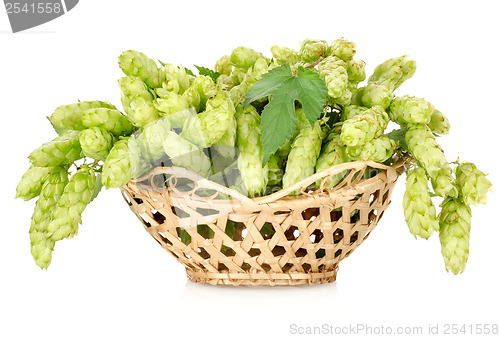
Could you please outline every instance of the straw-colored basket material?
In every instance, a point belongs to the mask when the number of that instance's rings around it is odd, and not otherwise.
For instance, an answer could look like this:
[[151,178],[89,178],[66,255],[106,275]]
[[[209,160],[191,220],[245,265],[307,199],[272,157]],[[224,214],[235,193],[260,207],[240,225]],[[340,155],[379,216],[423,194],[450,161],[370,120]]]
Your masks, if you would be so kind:
[[[335,281],[339,262],[353,252],[368,236],[375,227],[390,203],[390,196],[398,177],[405,169],[403,160],[388,166],[369,161],[340,164],[315,174],[287,188],[266,196],[251,199],[233,190],[203,178],[190,171],[178,167],[156,168],[146,176],[130,182],[121,189],[126,202],[158,243],[184,265],[191,281],[201,283],[235,285],[290,285],[326,283]],[[323,189],[329,177],[343,172],[348,174],[332,191]],[[310,188],[319,179],[322,183],[319,190]],[[302,190],[299,196],[286,196],[297,190]]]

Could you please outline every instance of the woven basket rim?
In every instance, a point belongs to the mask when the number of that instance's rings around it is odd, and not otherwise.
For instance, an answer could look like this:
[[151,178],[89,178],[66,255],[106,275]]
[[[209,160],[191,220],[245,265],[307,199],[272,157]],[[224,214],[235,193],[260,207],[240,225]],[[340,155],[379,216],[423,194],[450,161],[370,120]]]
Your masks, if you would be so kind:
[[[346,186],[346,181],[349,188],[354,188],[361,191],[368,189],[380,179],[380,175],[384,175],[386,180],[393,181],[403,173],[406,169],[409,158],[407,157],[395,158],[393,165],[387,165],[372,161],[359,161],[347,162],[335,165],[307,177],[289,186],[271,194],[252,198],[244,195],[237,191],[228,187],[219,184],[201,176],[198,174],[182,167],[171,166],[169,167],[158,166],[146,174],[127,183],[127,185],[138,185],[142,182],[150,179],[154,176],[162,174],[168,174],[181,177],[185,177],[201,183],[207,188],[216,190],[239,200],[245,204],[264,205],[282,200],[287,202],[294,201],[306,200],[312,197],[319,197],[321,196],[330,197]],[[358,179],[352,182],[350,175],[348,175],[332,189],[328,190],[323,188],[313,190],[305,193],[304,189],[310,186],[315,182],[342,172],[346,170],[352,170],[353,173],[365,167],[370,167],[383,170],[385,171],[369,179]],[[287,196],[295,190],[300,190],[301,194],[294,196]],[[323,183],[327,183],[325,179]]]

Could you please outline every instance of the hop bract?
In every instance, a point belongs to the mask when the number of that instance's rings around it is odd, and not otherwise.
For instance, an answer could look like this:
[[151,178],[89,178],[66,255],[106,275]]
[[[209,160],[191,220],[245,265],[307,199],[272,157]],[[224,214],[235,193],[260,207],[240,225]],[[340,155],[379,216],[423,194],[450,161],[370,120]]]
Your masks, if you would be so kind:
[[463,201],[468,205],[486,204],[486,195],[492,184],[486,177],[487,176],[472,163],[468,162],[463,162],[457,166],[455,173],[456,175],[457,181],[460,187],[460,194]]

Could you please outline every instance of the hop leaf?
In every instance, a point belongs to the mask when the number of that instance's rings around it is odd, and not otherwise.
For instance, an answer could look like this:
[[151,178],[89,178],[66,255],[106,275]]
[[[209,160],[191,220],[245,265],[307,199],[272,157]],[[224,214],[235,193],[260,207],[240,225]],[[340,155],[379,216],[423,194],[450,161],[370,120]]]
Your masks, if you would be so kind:
[[218,77],[221,75],[220,73],[209,69],[205,67],[194,65],[197,69],[199,73],[199,75],[203,75],[208,76],[215,82],[216,82]]
[[289,64],[285,64],[281,66],[273,69],[263,76],[258,82],[251,86],[246,96],[245,106],[254,101],[269,96],[273,97],[265,107],[262,113],[261,130],[262,128],[262,139],[264,155],[264,163],[266,163],[270,155],[274,153],[290,139],[295,129],[297,120],[295,110],[295,101],[299,101],[302,105],[305,114],[311,125],[319,118],[326,103],[326,95],[327,89],[323,80],[314,71],[299,68],[297,76],[293,75]]

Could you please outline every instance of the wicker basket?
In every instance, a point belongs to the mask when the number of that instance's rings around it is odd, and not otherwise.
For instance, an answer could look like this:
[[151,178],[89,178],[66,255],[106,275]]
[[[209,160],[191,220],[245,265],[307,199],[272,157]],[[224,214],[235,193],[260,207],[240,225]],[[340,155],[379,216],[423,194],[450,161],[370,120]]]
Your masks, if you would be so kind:
[[[390,195],[400,174],[405,170],[405,162],[400,160],[390,167],[370,161],[344,163],[315,174],[287,188],[266,196],[251,199],[233,190],[203,178],[185,169],[176,167],[156,168],[146,176],[130,182],[121,189],[127,203],[156,241],[185,266],[190,281],[201,283],[233,285],[290,285],[327,283],[335,281],[339,262],[353,252],[368,236],[375,227],[390,203]],[[349,174],[332,190],[322,190],[328,177],[345,171]],[[192,182],[189,189],[179,189],[180,180]],[[317,180],[323,180],[320,189],[309,189]],[[303,194],[292,197],[286,195],[299,188]],[[190,237],[190,242],[185,240],[187,233]],[[369,170],[373,177],[367,179]]]

